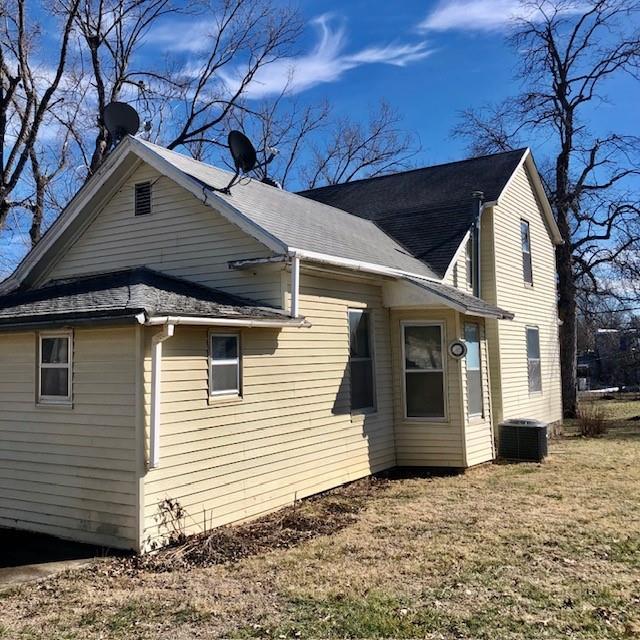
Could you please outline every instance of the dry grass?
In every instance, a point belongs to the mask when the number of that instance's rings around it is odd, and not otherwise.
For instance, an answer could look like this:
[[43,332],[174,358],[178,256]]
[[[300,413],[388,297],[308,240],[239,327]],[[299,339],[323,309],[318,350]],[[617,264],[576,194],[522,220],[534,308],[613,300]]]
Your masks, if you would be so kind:
[[461,476],[394,480],[368,497],[365,508],[340,532],[305,540],[295,547],[266,552],[223,565],[167,572],[116,570],[111,563],[0,593],[0,638],[60,639],[149,638],[302,637],[497,638],[562,638],[596,639],[640,637],[640,424],[619,420],[618,427],[600,439],[565,438],[554,441],[545,464],[484,466]]

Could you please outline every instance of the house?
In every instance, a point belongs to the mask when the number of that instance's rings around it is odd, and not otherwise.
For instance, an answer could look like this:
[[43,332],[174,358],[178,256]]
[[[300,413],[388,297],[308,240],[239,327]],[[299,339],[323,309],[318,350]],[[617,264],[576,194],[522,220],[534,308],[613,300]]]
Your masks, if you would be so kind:
[[617,387],[636,388],[640,383],[640,334],[635,327],[624,327],[620,328],[599,328],[595,330],[593,345],[595,349],[579,353],[578,358],[578,366],[579,382],[585,388],[593,389]]
[[530,152],[526,149],[295,194],[250,179],[224,192],[230,174],[145,141],[127,137],[79,192],[37,246],[0,287],[0,525],[39,531],[87,542],[142,551],[163,535],[157,516],[168,497],[186,511],[186,532],[252,518],[317,492],[395,466],[466,468],[495,459],[496,424],[508,417],[534,417],[554,423],[561,419],[554,248],[560,237]]

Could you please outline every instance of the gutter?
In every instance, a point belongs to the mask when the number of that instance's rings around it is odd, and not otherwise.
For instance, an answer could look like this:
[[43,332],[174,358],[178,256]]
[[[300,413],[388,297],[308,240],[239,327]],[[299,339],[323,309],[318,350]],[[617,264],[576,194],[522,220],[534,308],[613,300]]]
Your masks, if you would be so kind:
[[283,320],[258,318],[252,319],[237,319],[221,318],[178,316],[156,316],[148,318],[144,324],[148,326],[169,325],[219,326],[225,326],[255,328],[259,327],[272,328],[297,327],[309,327],[312,325],[304,318],[296,317],[298,318],[283,317]]

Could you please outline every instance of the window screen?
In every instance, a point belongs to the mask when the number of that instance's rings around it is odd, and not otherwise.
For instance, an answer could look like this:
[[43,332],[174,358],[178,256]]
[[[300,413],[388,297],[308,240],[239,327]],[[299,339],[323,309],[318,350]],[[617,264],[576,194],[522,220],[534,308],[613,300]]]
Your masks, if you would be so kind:
[[71,400],[72,392],[72,361],[71,336],[67,334],[56,335],[52,334],[41,334],[39,338],[39,389],[38,398],[39,402],[62,402]]
[[151,213],[151,182],[145,182],[143,183],[139,183],[135,185],[135,216],[147,215]]
[[542,390],[540,349],[539,340],[539,329],[536,327],[527,327],[526,332],[528,371],[529,392],[538,392]]
[[365,310],[348,310],[348,316],[350,336],[350,370],[351,392],[351,410],[375,410],[375,380],[372,347],[370,313]]
[[523,273],[524,281],[529,284],[533,284],[532,275],[532,261],[531,250],[530,229],[529,224],[526,220],[521,220],[521,235],[522,249]]
[[240,372],[239,339],[238,335],[228,334],[215,334],[210,336],[210,395],[240,395]]
[[404,360],[405,394],[406,412],[407,417],[440,418],[445,418],[444,381],[444,367],[442,337],[442,327],[438,325],[404,325],[403,330]]
[[483,415],[483,402],[482,383],[481,364],[480,341],[480,329],[478,324],[474,323],[467,323],[464,328],[465,338],[467,349],[466,361],[467,381],[468,409],[469,415]]

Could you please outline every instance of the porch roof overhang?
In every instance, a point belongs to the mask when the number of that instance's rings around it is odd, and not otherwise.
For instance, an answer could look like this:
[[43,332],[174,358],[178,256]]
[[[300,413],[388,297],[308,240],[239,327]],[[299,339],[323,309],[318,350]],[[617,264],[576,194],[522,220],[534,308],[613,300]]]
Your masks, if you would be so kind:
[[488,318],[513,320],[514,314],[449,285],[443,283],[405,277],[393,282],[385,283],[384,293],[386,306],[395,307],[445,306],[467,315]]

